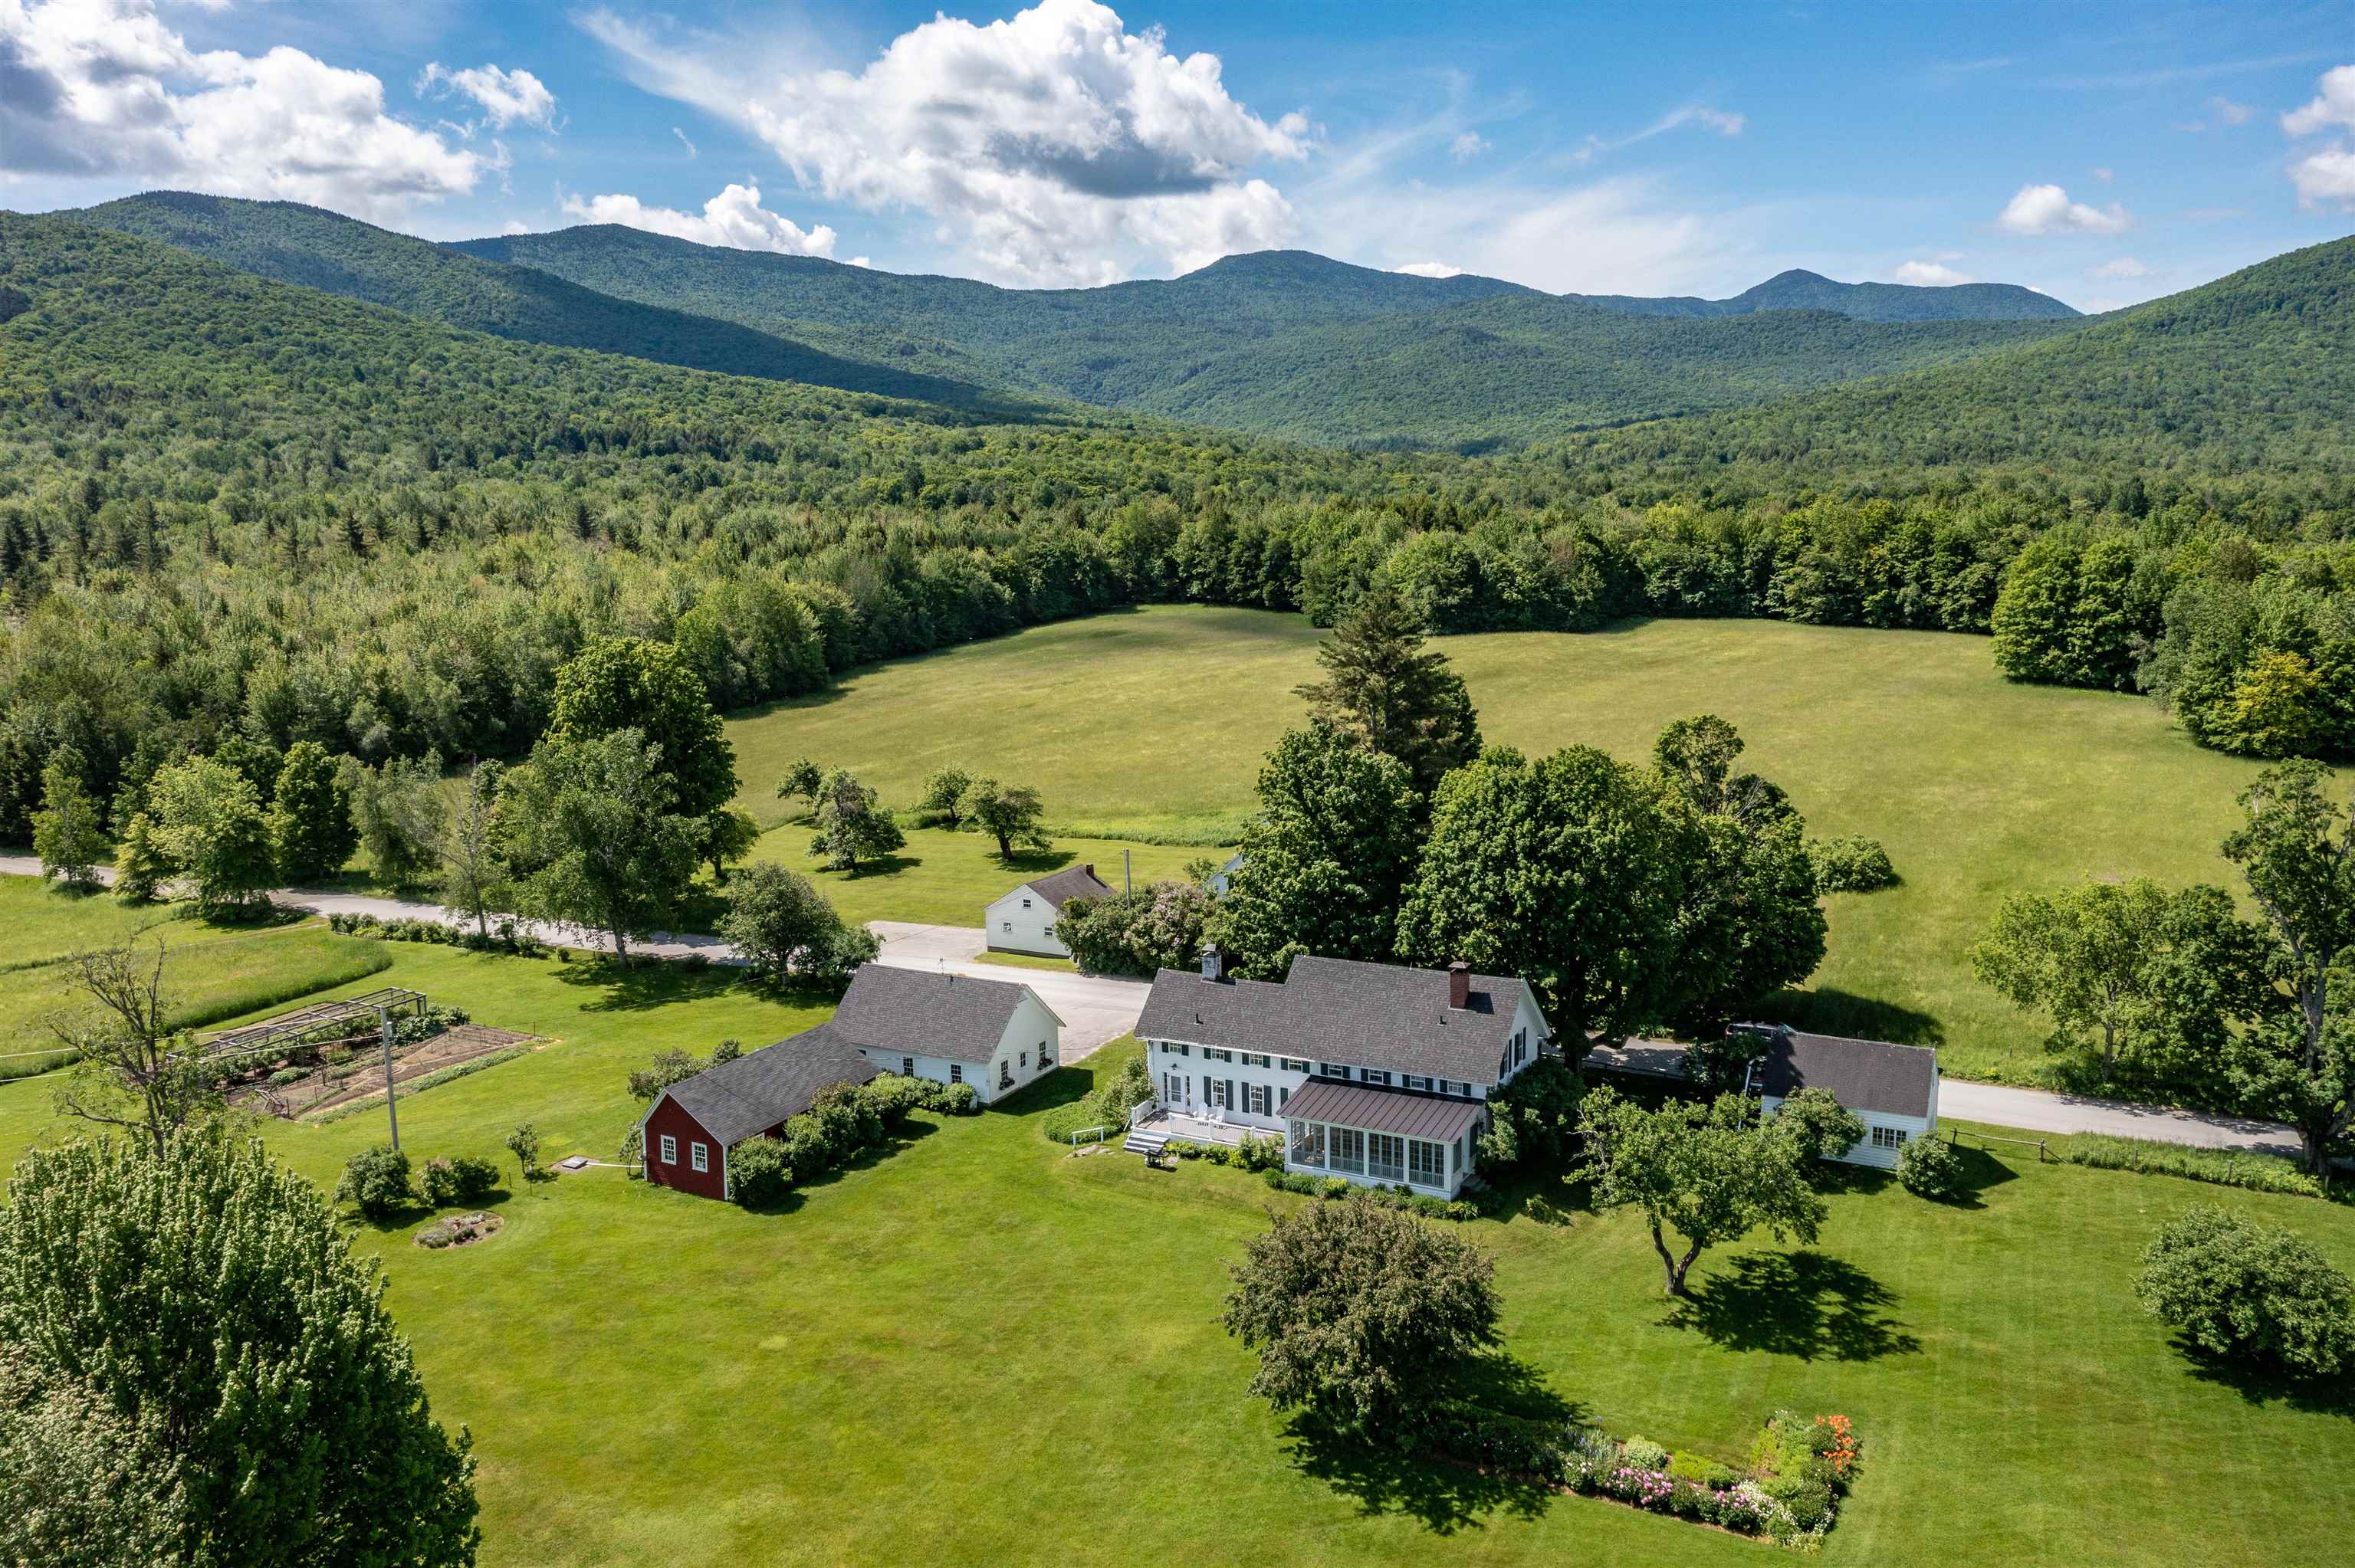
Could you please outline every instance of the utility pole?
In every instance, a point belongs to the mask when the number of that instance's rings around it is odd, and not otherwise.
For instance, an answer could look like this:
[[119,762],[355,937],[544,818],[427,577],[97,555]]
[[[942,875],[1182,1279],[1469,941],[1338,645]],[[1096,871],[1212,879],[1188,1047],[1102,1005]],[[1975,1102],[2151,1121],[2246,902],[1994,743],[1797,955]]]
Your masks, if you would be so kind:
[[1124,898],[1130,896],[1133,891],[1131,884],[1131,860],[1132,851],[1124,847]]
[[394,1026],[389,1007],[379,1012],[387,1106],[392,1148],[397,1151],[400,1147],[397,1115],[392,1050],[394,1036]]

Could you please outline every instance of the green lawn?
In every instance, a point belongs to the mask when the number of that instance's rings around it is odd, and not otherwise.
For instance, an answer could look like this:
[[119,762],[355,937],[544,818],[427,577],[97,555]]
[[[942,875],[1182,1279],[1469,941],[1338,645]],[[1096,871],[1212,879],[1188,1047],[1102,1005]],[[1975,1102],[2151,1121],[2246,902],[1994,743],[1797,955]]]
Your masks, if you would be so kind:
[[[787,1213],[757,1216],[592,1171],[536,1185],[504,1202],[506,1228],[489,1244],[438,1255],[410,1245],[416,1222],[358,1241],[386,1261],[392,1308],[414,1344],[440,1416],[475,1433],[488,1565],[804,1563],[1203,1562],[1760,1564],[1767,1549],[1685,1524],[1316,1443],[1245,1395],[1252,1362],[1216,1326],[1224,1270],[1279,1198],[1247,1175],[1189,1162],[1165,1175],[1114,1153],[1069,1160],[1037,1135],[1036,1112],[1090,1081],[1069,1067],[1013,1109],[927,1128],[891,1156],[805,1192]],[[2300,1226],[2344,1266],[2355,1267],[2355,1210],[2021,1160],[1987,1159],[1974,1207],[1934,1207],[1872,1176],[1840,1192],[1817,1248],[1750,1247],[1703,1259],[1698,1309],[1670,1309],[1639,1227],[1569,1204],[1568,1224],[1480,1222],[1465,1233],[1497,1255],[1508,1349],[1589,1420],[1732,1458],[1775,1406],[1851,1414],[1867,1443],[1867,1467],[1827,1561],[2256,1565],[2336,1561],[2355,1525],[2355,1498],[2335,1481],[2355,1460],[2350,1409],[2215,1379],[2179,1355],[2126,1288],[2149,1231],[2188,1203],[2211,1201]],[[493,1150],[516,1120],[537,1122],[549,1156],[612,1153],[635,1113],[623,1076],[656,1048],[773,1040],[824,1011],[771,1001],[727,975],[654,968],[618,984],[604,968],[393,944],[382,976],[552,1041],[536,1054],[406,1099],[400,1124],[412,1154]],[[271,1124],[272,1147],[323,1184],[383,1123],[362,1116],[323,1128]],[[55,1130],[42,1085],[0,1086],[0,1161]]]
[[197,1027],[374,973],[385,963],[384,950],[336,938],[317,921],[261,926],[216,925],[197,920],[186,906],[124,906],[109,898],[73,895],[29,877],[0,876],[0,928],[10,936],[0,963],[0,1080],[52,1063],[56,1039],[48,1020],[84,1010],[87,999],[75,982],[67,956],[88,948],[129,939],[162,943],[176,956],[169,990],[176,1023]]
[[[1497,634],[1440,641],[1468,682],[1487,739],[1537,752],[1583,742],[1639,761],[1669,719],[1711,710],[1735,722],[1749,742],[1748,762],[1787,788],[1817,834],[1870,833],[1887,845],[1904,885],[1873,895],[1833,897],[1830,957],[1788,1013],[1822,1030],[1942,1044],[1950,1073],[2030,1084],[2050,1080],[2041,1026],[1975,982],[1962,956],[2004,893],[2110,874],[2233,883],[2215,847],[2236,816],[2232,800],[2256,767],[2196,747],[2143,697],[2011,684],[1996,674],[1985,638],[1759,622],[1660,620],[1596,635]],[[1292,688],[1313,674],[1317,631],[1298,616],[1197,607],[1158,607],[1060,624],[854,673],[837,691],[730,722],[748,806],[775,821],[774,779],[802,753],[853,768],[893,802],[912,801],[926,773],[951,762],[1035,783],[1056,821],[1110,834],[1232,842],[1265,751],[1304,712]]]
[[877,919],[980,927],[985,906],[1017,885],[1079,863],[1093,863],[1098,874],[1116,889],[1123,884],[1123,851],[1129,853],[1131,875],[1138,887],[1158,879],[1178,877],[1188,862],[1208,857],[1223,862],[1225,850],[1057,836],[1050,853],[1018,852],[1010,863],[999,861],[994,841],[976,833],[929,829],[907,829],[905,848],[854,874],[826,870],[806,853],[812,832],[806,822],[791,822],[762,836],[751,859],[778,861],[807,873],[845,917],[861,922]]

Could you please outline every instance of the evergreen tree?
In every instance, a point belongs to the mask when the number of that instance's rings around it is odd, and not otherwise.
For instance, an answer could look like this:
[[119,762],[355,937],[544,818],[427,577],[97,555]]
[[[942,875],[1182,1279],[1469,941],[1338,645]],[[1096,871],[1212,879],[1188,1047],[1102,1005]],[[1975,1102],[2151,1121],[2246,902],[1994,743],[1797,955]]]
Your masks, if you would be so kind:
[[1377,583],[1341,620],[1316,654],[1326,679],[1296,689],[1317,715],[1352,735],[1360,744],[1404,763],[1418,790],[1428,796],[1444,774],[1477,756],[1481,746],[1476,715],[1464,683],[1441,653],[1423,651],[1423,630],[1389,586]]

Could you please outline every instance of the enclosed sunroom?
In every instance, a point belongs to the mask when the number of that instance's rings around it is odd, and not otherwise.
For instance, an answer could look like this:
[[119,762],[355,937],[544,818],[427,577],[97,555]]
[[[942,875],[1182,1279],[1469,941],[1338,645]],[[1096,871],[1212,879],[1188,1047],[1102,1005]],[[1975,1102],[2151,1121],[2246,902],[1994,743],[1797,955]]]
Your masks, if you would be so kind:
[[1385,1186],[1402,1185],[1437,1196],[1457,1195],[1473,1163],[1473,1144],[1487,1108],[1477,1101],[1403,1093],[1316,1080],[1292,1096],[1285,1107],[1288,1170]]

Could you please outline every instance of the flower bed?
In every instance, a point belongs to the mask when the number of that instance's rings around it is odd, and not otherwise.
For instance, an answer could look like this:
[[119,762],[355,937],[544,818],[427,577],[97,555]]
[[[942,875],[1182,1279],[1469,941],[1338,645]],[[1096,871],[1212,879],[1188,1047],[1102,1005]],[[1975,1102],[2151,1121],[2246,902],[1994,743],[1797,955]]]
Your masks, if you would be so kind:
[[1618,1439],[1592,1427],[1561,1428],[1472,1406],[1452,1406],[1433,1417],[1433,1445],[1461,1462],[1531,1475],[1566,1489],[1812,1552],[1819,1548],[1857,1472],[1860,1447],[1849,1419],[1838,1414],[1806,1418],[1779,1411],[1759,1432],[1744,1471],[1685,1453],[1673,1454],[1640,1436]]

